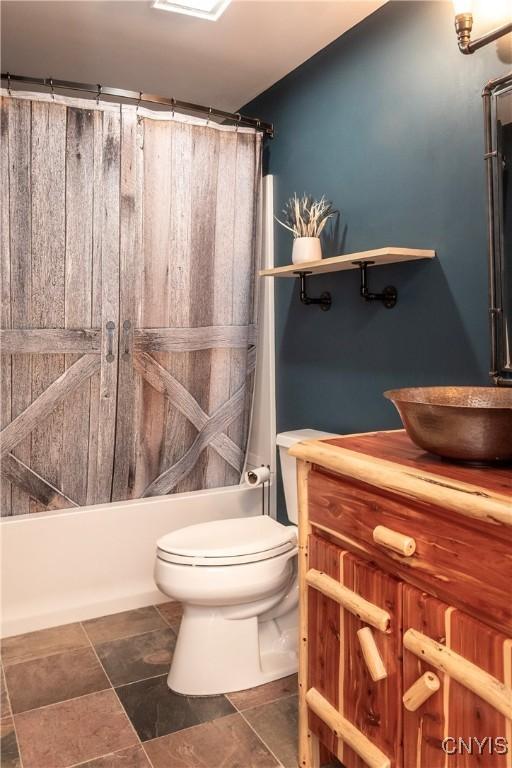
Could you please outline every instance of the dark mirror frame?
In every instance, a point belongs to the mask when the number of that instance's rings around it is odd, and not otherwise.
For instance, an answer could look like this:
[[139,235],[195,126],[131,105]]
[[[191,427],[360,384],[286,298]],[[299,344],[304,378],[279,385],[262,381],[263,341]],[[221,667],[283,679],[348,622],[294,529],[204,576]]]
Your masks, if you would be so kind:
[[487,187],[488,213],[489,302],[491,355],[490,362],[490,375],[496,385],[512,386],[512,122],[506,133],[500,119],[500,99],[512,99],[512,72],[488,83],[483,92],[485,139],[485,152]]

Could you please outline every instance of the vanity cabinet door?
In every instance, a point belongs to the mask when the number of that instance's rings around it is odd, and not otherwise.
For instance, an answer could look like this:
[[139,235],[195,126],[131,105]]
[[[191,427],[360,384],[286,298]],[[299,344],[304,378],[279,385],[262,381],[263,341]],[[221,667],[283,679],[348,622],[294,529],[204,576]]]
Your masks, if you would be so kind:
[[[487,625],[411,586],[403,585],[403,610],[404,766],[411,768],[509,768],[512,762],[512,721],[504,714],[512,715],[512,640]],[[422,702],[421,687],[426,698]],[[414,701],[414,685],[417,695]]]
[[[341,617],[339,604],[316,589],[308,588],[308,672],[307,689],[315,688],[329,704],[339,711],[339,691],[341,640]],[[316,569],[339,583],[342,550],[316,536],[309,536],[309,569]],[[334,755],[337,751],[337,740],[333,736],[331,729],[317,716],[309,710],[309,729],[319,738],[320,742]]]
[[[308,689],[315,689],[341,716],[337,729],[341,739],[314,713],[310,714],[310,729],[331,752],[336,755],[346,768],[363,768],[367,765],[401,767],[401,583],[381,570],[314,534],[310,537],[308,577],[309,647]],[[336,584],[343,588],[336,593]],[[326,575],[332,580],[322,582]],[[355,747],[348,746],[352,739]]]

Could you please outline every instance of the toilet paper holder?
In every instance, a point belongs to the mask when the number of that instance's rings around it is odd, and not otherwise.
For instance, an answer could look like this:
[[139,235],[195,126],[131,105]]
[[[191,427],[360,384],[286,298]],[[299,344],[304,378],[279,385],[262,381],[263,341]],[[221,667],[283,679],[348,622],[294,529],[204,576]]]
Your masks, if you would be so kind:
[[[262,515],[270,515],[270,492],[271,478],[270,465],[266,465],[262,464],[259,468],[250,470],[245,473],[245,480],[247,484],[253,487],[261,486],[262,490]],[[267,488],[267,509],[265,509],[265,488]]]

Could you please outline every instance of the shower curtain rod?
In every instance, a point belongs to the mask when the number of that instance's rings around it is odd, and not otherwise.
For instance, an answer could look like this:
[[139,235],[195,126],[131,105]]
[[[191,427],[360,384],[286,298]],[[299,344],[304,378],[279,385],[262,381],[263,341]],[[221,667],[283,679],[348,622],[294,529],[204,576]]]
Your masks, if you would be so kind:
[[142,102],[163,105],[180,112],[205,114],[211,117],[217,117],[234,122],[235,124],[250,127],[262,132],[269,137],[274,137],[273,124],[251,117],[214,108],[142,92],[125,90],[99,84],[91,84],[68,81],[51,78],[44,78],[16,75],[7,72],[1,74],[1,79],[7,81],[9,91],[11,83],[19,82],[46,87],[53,93],[54,89],[61,89],[85,92],[95,94],[98,101],[102,96],[110,96],[123,99],[133,100],[138,104]]

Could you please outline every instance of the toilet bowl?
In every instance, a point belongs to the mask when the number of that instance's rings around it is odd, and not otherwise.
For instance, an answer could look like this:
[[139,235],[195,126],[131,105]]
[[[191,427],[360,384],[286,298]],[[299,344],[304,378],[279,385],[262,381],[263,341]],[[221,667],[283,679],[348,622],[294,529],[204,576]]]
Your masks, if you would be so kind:
[[[292,673],[297,669],[296,609],[298,601],[296,564],[297,542],[296,528],[281,525],[268,516],[212,522],[192,526],[159,539],[155,569],[155,581],[161,591],[184,604],[184,611],[168,680],[169,687],[176,692],[191,695],[210,695],[253,687]],[[202,546],[193,543],[204,538]],[[229,546],[220,546],[227,541],[231,542]]]
[[[294,673],[297,669],[298,622],[297,529],[295,525],[284,525],[265,515],[254,517],[230,519],[189,526],[170,533],[158,540],[154,577],[158,588],[167,596],[182,603],[184,611],[168,678],[168,687],[179,693],[189,695],[212,695],[251,688]],[[290,521],[297,522],[295,461],[286,454],[286,449],[299,440],[327,435],[310,429],[278,435],[288,514]]]

